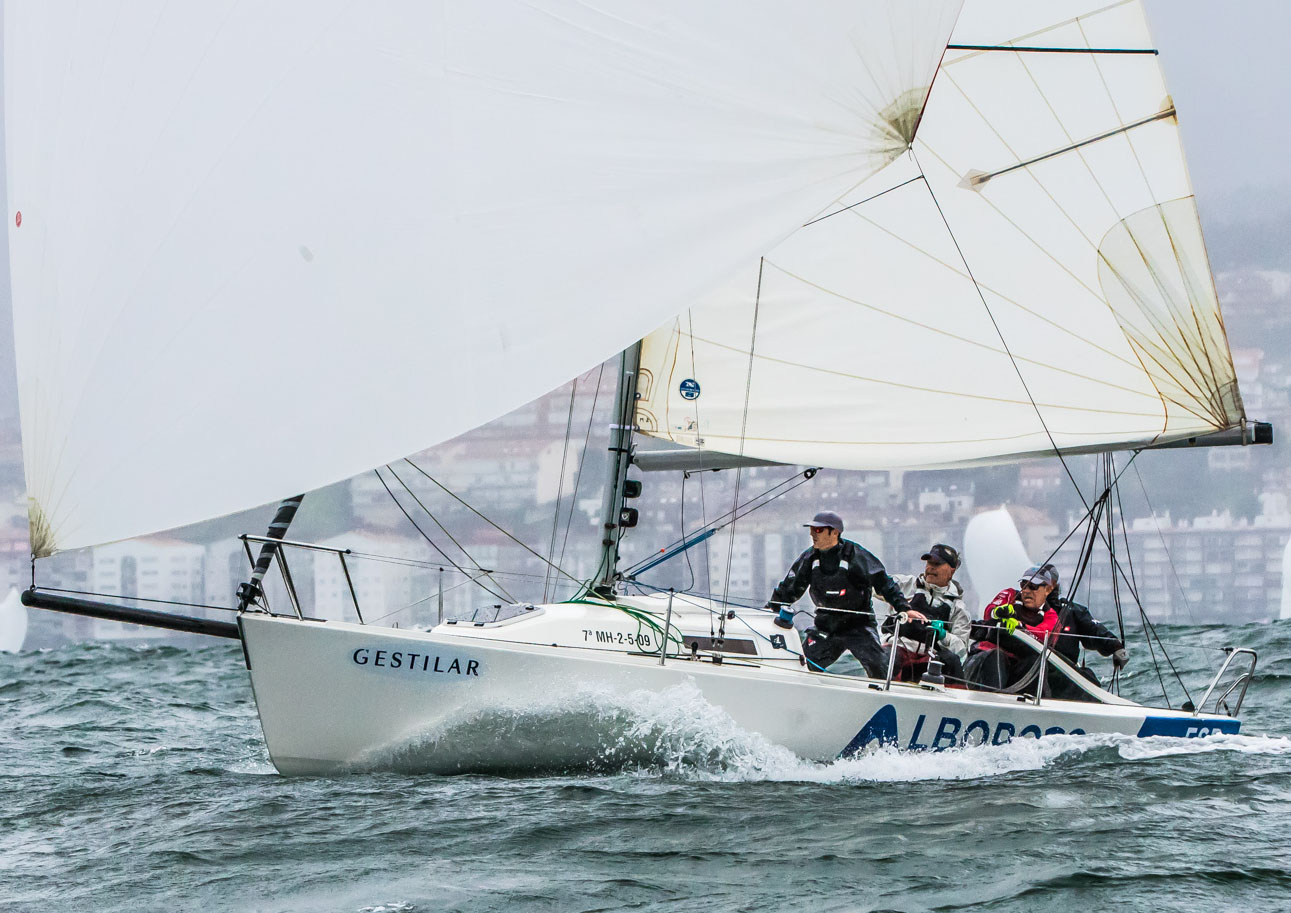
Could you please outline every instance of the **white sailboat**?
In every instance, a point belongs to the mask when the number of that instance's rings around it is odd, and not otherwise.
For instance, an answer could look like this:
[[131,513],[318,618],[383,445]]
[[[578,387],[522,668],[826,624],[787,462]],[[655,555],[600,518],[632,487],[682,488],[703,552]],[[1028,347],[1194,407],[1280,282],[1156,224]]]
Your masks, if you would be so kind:
[[28,623],[27,608],[22,604],[18,590],[11,587],[10,592],[0,604],[0,652],[16,653],[20,651],[26,638]]
[[[557,695],[639,702],[672,688],[691,688],[741,726],[811,759],[830,759],[878,743],[918,749],[1078,731],[1196,736],[1232,731],[1255,657],[1236,651],[1195,710],[1148,709],[1095,686],[1048,651],[1047,674],[1067,677],[1088,699],[1078,702],[828,675],[806,668],[798,641],[769,618],[684,594],[624,595],[614,573],[625,477],[634,456],[630,426],[690,448],[654,461],[768,461],[840,468],[929,466],[1159,445],[1216,434],[1254,440],[1238,394],[1174,119],[1138,2],[826,2],[803,11],[774,2],[514,2],[161,6],[97,3],[71,24],[44,3],[6,5],[6,126],[12,279],[24,448],[36,557],[170,528],[318,487],[424,448],[496,417],[626,347],[602,573],[595,595],[485,623],[446,623],[424,632],[313,618],[291,587],[282,540],[297,499],[271,528],[235,628],[207,622],[188,628],[240,637],[271,758],[285,774],[382,764],[414,749],[433,768],[580,764],[584,750],[558,738],[464,761],[451,755],[451,733],[499,711],[538,712]],[[276,559],[291,603],[269,610],[260,582]],[[95,613],[102,607],[33,590],[28,604]]]
[[979,595],[989,596],[1013,585],[1019,568],[1026,568],[1034,563],[1028,555],[1013,518],[1005,506],[975,514],[969,521],[964,532],[963,557],[970,570],[971,580]]

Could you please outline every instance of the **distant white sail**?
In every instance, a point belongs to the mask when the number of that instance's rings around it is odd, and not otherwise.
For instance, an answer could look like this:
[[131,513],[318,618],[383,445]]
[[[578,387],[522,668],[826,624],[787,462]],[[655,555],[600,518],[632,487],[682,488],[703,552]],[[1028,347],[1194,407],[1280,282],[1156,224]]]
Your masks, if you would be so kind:
[[731,283],[646,339],[639,424],[649,433],[678,443],[788,463],[857,468],[957,465],[1049,452],[1128,448],[1238,425],[1244,417],[1173,111],[1139,3],[968,0],[939,72],[910,154],[838,201],[831,216],[810,222]]
[[1282,591],[1279,617],[1283,619],[1291,619],[1291,541],[1288,542],[1284,550],[1282,565]]
[[22,604],[18,590],[12,587],[8,595],[0,604],[0,652],[15,653],[21,651],[28,629],[28,615],[26,606]]
[[965,567],[978,597],[984,604],[1005,588],[1016,586],[1020,577],[1031,563],[1012,516],[1005,507],[978,513],[970,519],[964,532],[963,555]]
[[901,154],[914,128],[960,4],[935,0],[823,0],[807,8],[780,0],[448,0],[444,2],[107,2],[76,5],[12,0],[5,5],[5,100],[9,234],[21,417],[35,552],[40,555],[186,524],[321,486],[450,438],[521,405],[620,350],[719,284]]

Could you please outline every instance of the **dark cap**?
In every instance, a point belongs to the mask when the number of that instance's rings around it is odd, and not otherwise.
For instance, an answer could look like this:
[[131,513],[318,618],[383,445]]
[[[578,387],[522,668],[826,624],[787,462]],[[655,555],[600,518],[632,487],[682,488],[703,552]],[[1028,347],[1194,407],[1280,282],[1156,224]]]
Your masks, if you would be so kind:
[[939,543],[932,546],[927,553],[922,555],[921,560],[945,564],[955,569],[960,566],[960,558],[956,549],[946,544]]
[[844,527],[843,521],[839,515],[830,511],[819,511],[812,519],[809,523],[803,525],[807,527],[830,527],[842,533]]
[[1057,586],[1059,582],[1059,575],[1056,569],[1050,564],[1034,565],[1027,569],[1019,580],[1019,584],[1028,583],[1039,585],[1047,584],[1053,586]]

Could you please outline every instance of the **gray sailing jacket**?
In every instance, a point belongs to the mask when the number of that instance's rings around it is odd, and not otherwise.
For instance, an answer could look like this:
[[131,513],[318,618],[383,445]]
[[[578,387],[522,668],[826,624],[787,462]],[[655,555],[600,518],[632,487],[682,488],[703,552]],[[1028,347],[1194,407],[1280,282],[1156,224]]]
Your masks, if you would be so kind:
[[[934,611],[930,617],[936,617],[938,608],[945,608],[947,636],[939,643],[963,660],[967,654],[972,621],[964,606],[962,585],[952,579],[948,587],[939,587],[929,584],[922,575],[898,575],[892,577],[908,602],[917,594],[922,594]],[[924,643],[902,637],[900,644],[903,649],[916,653],[923,652]],[[890,635],[884,642],[890,641]]]

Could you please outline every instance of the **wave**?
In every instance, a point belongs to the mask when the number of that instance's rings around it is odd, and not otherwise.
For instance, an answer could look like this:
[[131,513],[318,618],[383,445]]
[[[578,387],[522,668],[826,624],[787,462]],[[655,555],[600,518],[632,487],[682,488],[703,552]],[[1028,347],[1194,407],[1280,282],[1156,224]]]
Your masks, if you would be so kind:
[[807,761],[761,736],[743,729],[723,710],[709,703],[692,683],[682,683],[661,693],[642,691],[619,697],[575,692],[523,710],[499,707],[410,735],[398,743],[375,750],[354,766],[359,769],[441,774],[478,773],[512,776],[584,773],[619,774],[716,782],[789,782],[839,784],[981,779],[1048,768],[1057,763],[1120,763],[1180,755],[1220,752],[1291,754],[1291,739],[1238,735],[1193,739],[1098,734],[1015,740],[1000,746],[965,746],[941,752],[905,752],[891,747],[871,749],[858,756],[826,763]]

